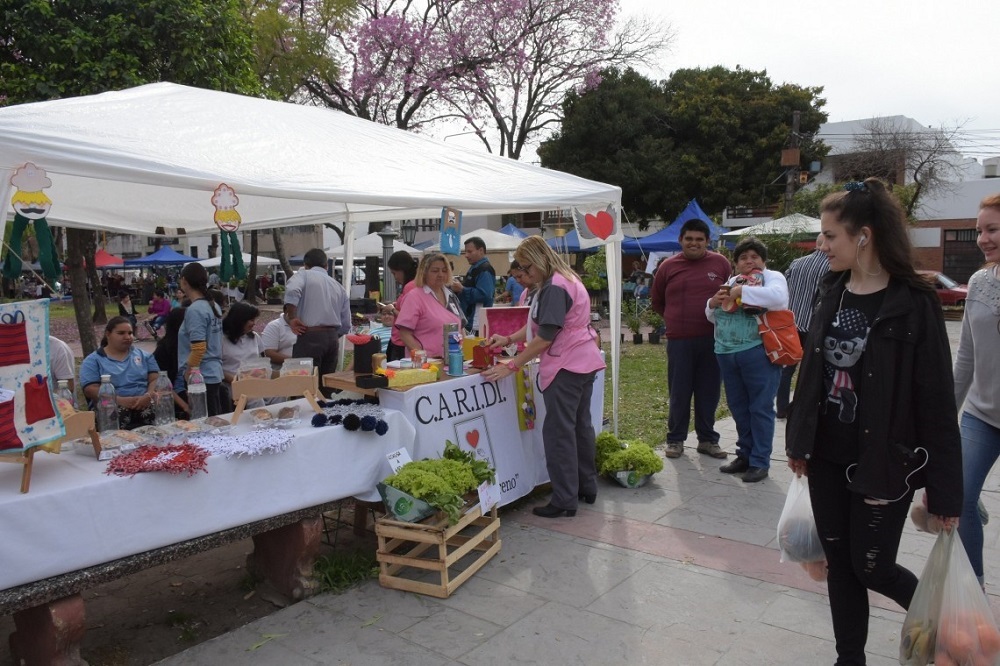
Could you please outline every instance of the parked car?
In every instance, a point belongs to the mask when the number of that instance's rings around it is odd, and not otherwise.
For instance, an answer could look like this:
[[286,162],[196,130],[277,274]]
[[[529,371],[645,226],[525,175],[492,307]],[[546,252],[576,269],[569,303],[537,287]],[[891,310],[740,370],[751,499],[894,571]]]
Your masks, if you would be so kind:
[[964,307],[968,291],[966,284],[960,284],[951,278],[938,271],[928,270],[919,270],[916,272],[926,279],[934,286],[942,305],[947,306],[959,306]]

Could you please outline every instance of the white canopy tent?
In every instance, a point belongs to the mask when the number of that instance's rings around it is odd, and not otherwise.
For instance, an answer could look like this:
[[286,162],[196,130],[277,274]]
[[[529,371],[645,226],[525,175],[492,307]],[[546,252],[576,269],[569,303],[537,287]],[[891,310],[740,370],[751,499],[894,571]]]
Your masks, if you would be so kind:
[[[321,108],[272,101],[166,83],[158,83],[102,94],[0,108],[0,200],[8,217],[14,170],[29,162],[44,170],[52,183],[44,191],[53,203],[47,217],[49,224],[154,236],[160,226],[172,237],[180,228],[190,235],[216,232],[212,193],[221,182],[234,189],[245,230],[325,222],[355,223],[439,216],[442,205],[481,215],[565,209],[575,206],[586,209],[620,208],[621,190],[617,187],[479,152]],[[608,251],[612,322],[620,321],[620,254],[617,244]],[[346,234],[344,275],[351,275],[353,234]],[[615,419],[617,424],[618,363],[611,361]],[[612,357],[618,359],[619,335],[612,335]]]
[[[352,252],[354,258],[360,258],[372,256],[381,258],[383,254],[383,241],[376,231],[354,240]],[[415,257],[421,256],[423,252],[394,239],[393,243],[392,252],[404,251]],[[325,252],[329,258],[344,258],[346,244],[332,248],[327,248]]]
[[[217,257],[201,260],[193,263],[198,263],[207,268],[212,268],[219,267],[222,262],[222,257],[218,256]],[[281,264],[278,259],[257,255],[257,266],[272,266]],[[249,265],[252,258],[248,253],[242,253],[242,258],[245,265]]]
[[735,230],[720,235],[725,241],[738,241],[743,235],[766,236],[779,235],[783,236],[810,235],[814,237],[821,231],[820,220],[800,213],[794,213],[784,217],[771,220],[755,225]]

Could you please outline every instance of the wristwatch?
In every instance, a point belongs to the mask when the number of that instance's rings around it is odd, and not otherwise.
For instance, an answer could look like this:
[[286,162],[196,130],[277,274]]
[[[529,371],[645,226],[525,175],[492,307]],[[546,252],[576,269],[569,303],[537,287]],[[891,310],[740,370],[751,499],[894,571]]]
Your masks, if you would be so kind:
[[520,369],[519,368],[515,363],[513,360],[509,360],[505,364],[510,371],[512,372],[516,372]]

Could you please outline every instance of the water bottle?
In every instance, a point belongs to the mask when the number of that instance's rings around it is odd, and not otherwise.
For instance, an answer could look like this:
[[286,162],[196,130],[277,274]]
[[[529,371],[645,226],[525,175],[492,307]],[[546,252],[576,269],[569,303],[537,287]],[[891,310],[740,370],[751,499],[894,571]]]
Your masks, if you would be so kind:
[[454,376],[459,376],[463,374],[463,368],[464,360],[461,339],[461,333],[457,331],[450,331],[447,335],[448,347],[447,345],[448,363],[448,374]]
[[198,367],[193,367],[190,371],[187,382],[187,394],[190,420],[204,419],[208,416],[207,411],[207,388],[203,377]]
[[171,423],[175,420],[173,394],[172,386],[167,373],[160,373],[158,378],[154,386],[155,425],[166,425]]
[[99,432],[108,432],[120,429],[119,417],[116,392],[111,380],[111,375],[101,375],[101,384],[99,388],[97,399],[97,423]]
[[75,410],[76,407],[76,402],[74,394],[69,388],[68,384],[69,380],[59,380],[56,396],[60,399],[67,401]]

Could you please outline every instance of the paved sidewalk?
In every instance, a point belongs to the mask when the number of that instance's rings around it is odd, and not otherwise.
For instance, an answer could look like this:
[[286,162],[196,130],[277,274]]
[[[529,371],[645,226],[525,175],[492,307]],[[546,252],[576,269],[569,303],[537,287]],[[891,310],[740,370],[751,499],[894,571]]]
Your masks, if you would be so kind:
[[[780,564],[774,529],[791,475],[784,463],[783,421],[779,425],[770,479],[751,485],[718,472],[720,461],[699,455],[690,445],[643,489],[629,490],[602,480],[597,503],[580,510],[575,518],[545,519],[533,516],[529,509],[541,499],[501,512],[502,551],[446,601],[385,589],[373,580],[342,595],[321,595],[299,603],[160,662],[167,665],[439,664],[692,664],[735,665],[832,663],[835,657],[825,585],[813,582],[797,564]],[[887,599],[874,595],[867,662],[873,666],[895,665],[903,612]],[[1000,582],[1000,500],[997,471],[988,480],[983,500],[994,517],[986,529],[986,579]],[[899,561],[919,573],[934,540],[906,526]],[[736,429],[731,419],[718,423],[723,445],[732,450]],[[990,595],[996,613],[1000,599]]]

